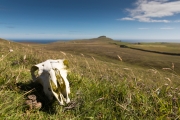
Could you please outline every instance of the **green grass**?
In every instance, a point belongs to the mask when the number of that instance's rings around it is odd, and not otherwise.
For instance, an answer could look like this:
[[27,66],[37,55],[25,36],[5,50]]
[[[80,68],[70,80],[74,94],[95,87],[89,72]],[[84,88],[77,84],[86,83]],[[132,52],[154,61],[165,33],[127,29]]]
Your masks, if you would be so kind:
[[[4,54],[0,59],[0,118],[3,119],[43,119],[41,120],[48,119],[83,119],[131,119],[180,119],[180,77],[176,70],[165,70],[159,69],[165,67],[171,67],[171,62],[175,62],[179,63],[179,57],[165,56],[157,54],[145,53],[137,51],[121,49],[117,45],[109,43],[109,39],[108,42],[96,41],[92,44],[88,43],[64,43],[44,45],[31,45],[14,43],[10,43],[6,41],[0,41],[0,55]],[[32,83],[31,80],[30,69],[32,65],[42,62],[47,59],[60,59],[65,57],[69,62],[69,70],[68,79],[70,83],[71,91],[70,97],[71,103],[65,106],[59,106],[57,101],[48,101],[42,90],[42,86]],[[43,106],[40,110],[27,110],[25,103],[24,105],[25,100],[29,94],[35,94],[40,102],[42,102]],[[122,57],[123,61],[119,61],[117,55]],[[135,61],[144,62],[140,64],[135,63]],[[14,50],[13,52],[9,52],[10,48]],[[151,66],[147,66],[148,61]],[[179,69],[176,65],[174,69]],[[26,60],[23,59],[26,54]],[[113,56],[110,52],[114,52]],[[166,61],[171,61],[170,63]]]
[[180,44],[178,43],[143,43],[139,44],[132,44],[129,46],[136,48],[145,49],[146,50],[150,50],[162,52],[176,53],[180,53]]

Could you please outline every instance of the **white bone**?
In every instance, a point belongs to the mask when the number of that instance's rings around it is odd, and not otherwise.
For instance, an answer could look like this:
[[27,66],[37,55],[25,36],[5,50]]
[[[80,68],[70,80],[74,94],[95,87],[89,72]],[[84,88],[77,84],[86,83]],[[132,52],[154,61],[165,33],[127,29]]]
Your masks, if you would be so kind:
[[[64,101],[67,103],[71,102],[70,101],[68,94],[70,94],[70,89],[69,82],[67,78],[67,74],[66,65],[64,65],[64,59],[60,59],[58,60],[46,60],[46,61],[33,66],[32,65],[31,72],[32,78],[34,82],[40,83],[43,87],[43,90],[47,97],[51,100],[53,99],[53,96],[57,99],[60,105],[64,105]],[[38,70],[38,74],[36,77],[35,72],[37,70]]]

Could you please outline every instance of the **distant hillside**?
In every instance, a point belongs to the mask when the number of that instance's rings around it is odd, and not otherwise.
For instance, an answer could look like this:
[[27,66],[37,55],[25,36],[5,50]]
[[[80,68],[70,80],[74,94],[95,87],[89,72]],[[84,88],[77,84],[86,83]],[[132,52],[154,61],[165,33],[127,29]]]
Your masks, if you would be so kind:
[[8,43],[11,42],[16,43],[18,42],[13,42],[13,41],[1,38],[0,39],[0,43]]
[[0,38],[0,41],[1,43],[7,41],[7,40]]
[[100,36],[96,38],[87,39],[75,40],[70,41],[70,42],[77,43],[107,43],[115,41],[114,40],[105,36]]
[[26,47],[28,46],[22,43],[12,41],[0,38],[0,47],[2,52],[2,49],[6,49],[6,50],[18,48]]
[[114,40],[105,36],[101,36],[97,38],[89,39],[92,41],[102,41],[100,42],[108,41],[112,41]]
[[6,46],[12,42],[12,41],[7,40],[0,38],[0,45],[5,45]]

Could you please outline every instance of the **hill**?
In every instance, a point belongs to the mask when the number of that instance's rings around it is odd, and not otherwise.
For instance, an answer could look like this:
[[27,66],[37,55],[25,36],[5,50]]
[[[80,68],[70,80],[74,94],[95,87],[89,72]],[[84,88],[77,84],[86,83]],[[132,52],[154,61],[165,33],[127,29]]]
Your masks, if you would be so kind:
[[[153,53],[149,53],[141,51],[125,48],[120,48],[120,45],[126,45],[130,46],[131,44],[119,42],[105,37],[101,37],[88,40],[82,40],[63,42],[57,42],[49,44],[29,44],[10,42],[6,40],[1,40],[0,43],[0,90],[0,117],[3,119],[78,119],[179,119],[180,112],[179,109],[180,90],[179,86],[180,82],[179,69],[179,57],[177,56],[162,55]],[[48,101],[42,91],[42,87],[31,82],[30,69],[32,65],[36,64],[48,59],[60,59],[65,57],[69,62],[69,71],[68,78],[71,88],[71,93],[70,95],[71,103],[64,106],[59,106],[57,101]],[[42,102],[43,107],[39,110],[28,110],[24,102],[27,96],[33,94],[37,95],[38,102]],[[175,65],[173,70],[172,61]],[[14,51],[9,51],[10,48]]]
[[[45,45],[44,44],[46,50],[60,51],[69,52],[69,53],[78,55],[82,53],[88,56],[93,56],[100,60],[102,60],[108,62],[119,63],[119,60],[117,56],[119,56],[123,59],[123,63],[128,64],[135,66],[139,66],[144,68],[154,68],[160,70],[163,68],[170,68],[172,65],[172,63],[175,64],[175,72],[180,73],[180,65],[179,56],[168,55],[164,54],[159,54],[152,52],[147,53],[146,51],[141,51],[143,50],[149,50],[160,52],[168,52],[176,54],[179,52],[180,53],[179,47],[173,47],[173,44],[169,44],[165,47],[161,47],[161,50],[158,46],[158,44],[151,43],[146,46],[144,44],[138,45],[129,43],[125,43],[117,41],[107,38],[95,38],[93,39],[85,40],[81,40],[65,42],[56,42],[51,44]],[[141,50],[135,49],[123,48],[119,46],[124,45],[131,47],[137,48],[141,48]],[[172,48],[174,49],[172,52]],[[154,49],[157,48],[159,49]]]
[[97,38],[86,39],[76,40],[72,40],[68,42],[73,43],[87,43],[88,44],[92,43],[93,44],[98,43],[96,44],[103,43],[111,42],[114,40],[105,36],[100,36]]

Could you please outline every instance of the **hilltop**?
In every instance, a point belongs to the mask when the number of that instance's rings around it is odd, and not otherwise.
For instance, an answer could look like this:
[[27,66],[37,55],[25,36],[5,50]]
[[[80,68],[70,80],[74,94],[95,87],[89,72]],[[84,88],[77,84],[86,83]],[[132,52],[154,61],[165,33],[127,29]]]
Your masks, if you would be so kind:
[[105,36],[99,36],[98,38],[94,38],[89,40],[90,41],[97,42],[101,42],[99,41],[104,42],[110,42],[114,41],[114,40]]
[[[105,36],[100,36],[96,38],[86,39],[78,39],[69,41],[69,42],[74,43],[90,43],[88,44],[93,43],[104,43],[114,41],[114,40]],[[64,41],[63,40],[63,42],[64,42]]]

